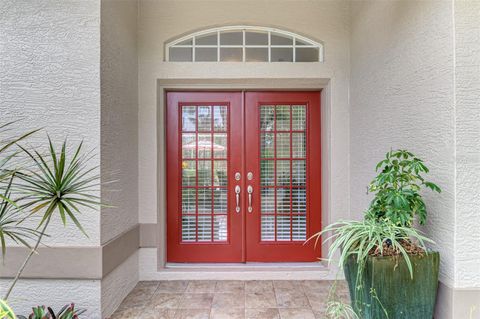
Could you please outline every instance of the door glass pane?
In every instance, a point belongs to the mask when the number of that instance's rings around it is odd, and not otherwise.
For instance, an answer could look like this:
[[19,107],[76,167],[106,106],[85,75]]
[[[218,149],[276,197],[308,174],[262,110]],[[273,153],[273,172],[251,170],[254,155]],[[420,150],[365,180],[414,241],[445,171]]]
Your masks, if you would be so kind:
[[194,106],[183,106],[182,111],[182,131],[195,131],[196,129],[196,107]]
[[285,35],[275,33],[271,33],[271,44],[274,45],[293,45],[293,38]]
[[223,215],[221,216],[214,216],[214,241],[226,241],[227,239],[227,232],[228,234],[227,227],[227,216]]
[[306,124],[306,107],[302,105],[296,105],[292,106],[292,129],[295,130],[305,130]]
[[211,131],[211,121],[212,123],[211,116],[211,107],[209,106],[199,106],[198,109],[198,130],[201,131]]
[[277,105],[276,108],[276,112],[275,117],[277,122],[276,125],[276,130],[279,131],[290,130],[290,106],[286,105]]
[[260,106],[260,126],[261,130],[259,136],[261,158],[260,163],[261,209],[261,237],[263,241],[302,241],[306,239],[307,192],[306,183],[307,170],[306,161],[307,140],[306,121],[306,105],[278,105],[274,106]]
[[211,158],[212,143],[211,141],[212,137],[210,133],[198,134],[198,158]]
[[290,133],[277,133],[276,135],[277,139],[276,150],[276,157],[279,158],[290,158]]
[[214,130],[217,131],[226,131],[227,129],[228,122],[227,117],[227,107],[225,106],[214,106]]
[[221,186],[226,187],[228,182],[227,177],[227,161],[225,160],[218,160],[214,161],[214,185],[217,186]]
[[290,215],[277,215],[277,233],[276,233],[278,242],[279,241],[290,241]]
[[208,160],[201,160],[203,161],[198,161],[197,166],[198,164],[198,186],[211,186],[212,184],[212,161]]
[[269,215],[265,216],[265,215],[261,217],[261,240],[264,241],[274,241],[275,239],[275,216],[273,215]]
[[319,61],[319,53],[318,48],[296,48],[295,56],[296,62],[315,62]]
[[217,158],[226,158],[227,156],[227,134],[225,133],[215,133],[214,136],[214,145],[213,143],[214,157]]
[[274,106],[261,106],[260,109],[260,114],[261,130],[264,131],[272,131],[274,130],[274,126],[275,114]]
[[228,202],[228,178],[227,174],[228,170],[227,154],[228,146],[228,136],[227,127],[228,107],[220,105],[202,105],[198,106],[183,106],[181,110],[182,124],[182,184],[181,195],[182,217],[182,242],[201,242],[224,241],[228,240],[228,214],[227,210]]
[[195,186],[196,184],[196,162],[191,160],[186,160],[182,161],[182,185],[185,186]]
[[305,133],[292,133],[292,156],[295,158],[305,158],[306,154],[306,152]]
[[260,134],[261,138],[261,157],[264,158],[273,158],[274,156],[274,134],[272,133],[262,133]]
[[182,136],[182,157],[185,159],[189,158],[190,159],[195,159],[196,157],[196,134],[188,133],[183,133]]

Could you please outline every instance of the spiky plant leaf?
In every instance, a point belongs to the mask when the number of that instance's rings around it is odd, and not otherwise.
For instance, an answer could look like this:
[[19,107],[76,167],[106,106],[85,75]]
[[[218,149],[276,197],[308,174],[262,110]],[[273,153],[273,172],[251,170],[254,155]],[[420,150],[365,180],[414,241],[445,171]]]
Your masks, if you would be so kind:
[[88,168],[88,162],[92,158],[82,154],[82,142],[76,147],[70,160],[68,154],[67,139],[63,142],[61,150],[57,151],[49,136],[49,152],[46,156],[35,150],[31,151],[21,146],[20,147],[34,163],[35,168],[18,175],[22,182],[18,186],[22,194],[22,208],[30,210],[32,214],[41,214],[41,220],[38,226],[39,228],[57,212],[65,226],[69,218],[83,234],[88,236],[79,221],[76,215],[81,213],[81,208],[97,208],[102,205],[98,196],[93,194],[100,178],[96,172],[98,167]]

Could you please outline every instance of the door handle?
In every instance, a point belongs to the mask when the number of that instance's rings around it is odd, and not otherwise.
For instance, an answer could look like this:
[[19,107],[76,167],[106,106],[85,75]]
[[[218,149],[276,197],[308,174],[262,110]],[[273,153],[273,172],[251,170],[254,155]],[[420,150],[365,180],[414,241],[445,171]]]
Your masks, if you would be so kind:
[[240,211],[240,195],[241,189],[239,185],[238,184],[235,188],[236,204],[236,209],[235,209],[238,214]]
[[252,206],[252,198],[253,188],[250,184],[247,188],[248,198],[248,212],[251,213],[253,209]]

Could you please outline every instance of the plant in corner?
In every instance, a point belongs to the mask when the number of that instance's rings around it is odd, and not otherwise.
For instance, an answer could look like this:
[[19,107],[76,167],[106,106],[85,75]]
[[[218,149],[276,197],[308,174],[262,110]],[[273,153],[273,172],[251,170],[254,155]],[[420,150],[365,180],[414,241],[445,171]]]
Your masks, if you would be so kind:
[[[96,167],[89,167],[90,154],[83,154],[82,142],[75,148],[70,159],[66,139],[58,152],[55,148],[52,141],[48,137],[48,155],[43,155],[37,150],[30,150],[17,144],[22,140],[37,131],[33,131],[16,138],[9,137],[0,139],[0,244],[2,257],[5,258],[7,250],[7,238],[17,243],[26,246],[30,251],[10,285],[4,297],[5,301],[0,300],[0,311],[9,312],[3,316],[15,318],[6,303],[23,271],[42,241],[53,217],[58,214],[65,226],[68,219],[72,220],[79,230],[87,236],[77,217],[85,207],[96,209],[101,205],[99,197],[95,195],[99,184],[99,176],[96,172]],[[83,312],[74,310],[72,305],[68,305],[52,318],[74,318]],[[0,133],[8,132],[14,121],[0,126]],[[29,220],[33,221],[33,217],[39,217],[40,222],[36,228],[25,221]]]
[[399,319],[423,319],[432,318],[438,285],[439,253],[430,251],[426,247],[425,242],[432,242],[414,227],[415,219],[421,224],[426,223],[427,213],[426,206],[420,192],[424,187],[440,193],[440,187],[425,180],[424,175],[429,172],[423,161],[407,150],[388,151],[384,160],[379,162],[376,169],[379,173],[370,184],[368,189],[374,197],[362,221],[341,221],[330,225],[312,237],[318,242],[326,234],[325,242],[331,241],[327,258],[332,261],[336,252],[340,251],[339,267],[344,271],[349,286],[352,308],[360,319],[372,319],[392,318]]

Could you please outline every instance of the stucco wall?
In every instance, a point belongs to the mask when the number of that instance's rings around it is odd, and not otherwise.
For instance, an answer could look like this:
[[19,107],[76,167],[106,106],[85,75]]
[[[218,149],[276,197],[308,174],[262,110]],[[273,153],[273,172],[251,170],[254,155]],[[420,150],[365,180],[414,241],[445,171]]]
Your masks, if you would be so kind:
[[[99,28],[100,10],[98,1],[26,1],[6,0],[0,2],[0,54],[1,58],[0,71],[0,123],[20,119],[16,131],[23,132],[33,128],[45,128],[28,141],[32,144],[45,146],[47,142],[46,131],[57,142],[61,142],[67,136],[71,144],[84,140],[86,149],[100,149],[100,76],[99,72],[100,36]],[[88,238],[78,231],[72,221],[64,228],[58,215],[54,217],[48,231],[49,237],[44,241],[51,245],[97,245],[100,239],[99,224],[100,217],[98,212],[86,210],[78,218],[88,234]],[[91,162],[92,167],[100,164],[99,156],[95,156]]]
[[137,60],[137,0],[131,0],[117,1],[113,0],[103,0],[101,5],[101,137],[102,181],[107,183],[102,186],[102,199],[115,207],[102,209],[101,218],[101,242],[105,243],[132,227],[138,223],[138,195],[137,191],[138,179],[138,91]]
[[441,252],[441,280],[450,285],[454,283],[454,236],[455,232],[454,149],[453,40],[452,3],[435,1],[372,1],[368,2],[352,2],[351,67],[350,95],[351,107],[350,121],[351,133],[350,155],[351,169],[351,210],[360,217],[372,197],[365,195],[366,187],[374,176],[375,164],[382,159],[389,149],[406,148],[423,158],[431,171],[428,177],[442,188],[441,196],[428,191],[424,193],[429,215],[425,231],[436,243],[433,247]]
[[[163,188],[157,184],[157,176],[164,177],[164,169],[157,170],[157,161],[164,159],[161,149],[157,148],[157,143],[163,143],[163,110],[159,110],[157,124],[157,114],[158,100],[164,98],[157,95],[157,79],[274,78],[319,78],[330,79],[332,112],[327,120],[332,128],[328,137],[331,144],[331,170],[332,182],[329,186],[330,198],[336,198],[331,203],[331,211],[336,217],[347,216],[349,211],[348,190],[348,141],[349,137],[348,124],[349,26],[349,2],[341,1],[224,1],[155,1],[143,0],[140,2],[138,35],[139,45],[139,219],[141,223],[157,223],[157,208],[163,209],[165,201]],[[215,26],[234,24],[272,26],[302,34],[325,43],[325,63],[182,63],[164,62],[164,44],[167,40],[192,31]],[[158,131],[160,141],[156,140]]]
[[[480,288],[480,250],[478,246],[480,239],[480,232],[478,228],[480,224],[480,198],[479,194],[480,184],[480,1],[455,1],[455,106],[456,142],[456,219],[455,246],[457,253],[456,257],[455,286],[460,288],[473,287]],[[477,310],[479,318],[480,310]]]

